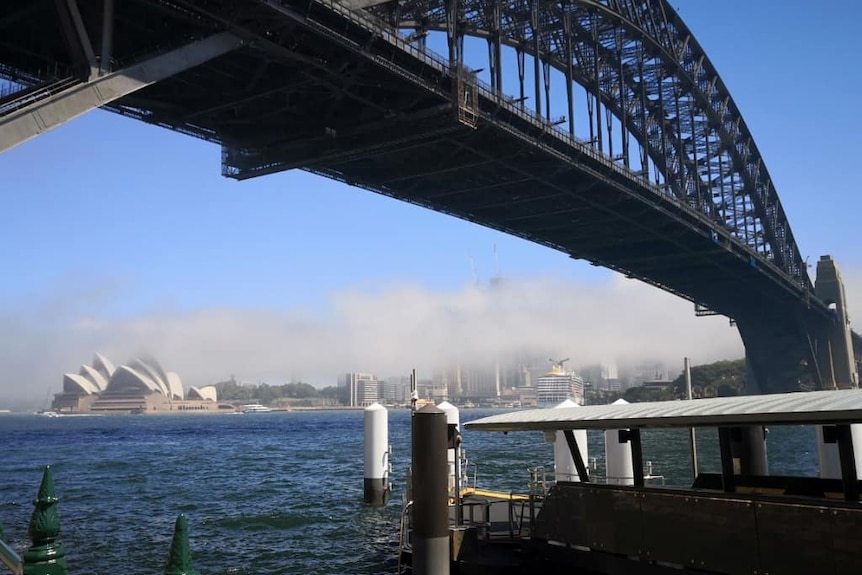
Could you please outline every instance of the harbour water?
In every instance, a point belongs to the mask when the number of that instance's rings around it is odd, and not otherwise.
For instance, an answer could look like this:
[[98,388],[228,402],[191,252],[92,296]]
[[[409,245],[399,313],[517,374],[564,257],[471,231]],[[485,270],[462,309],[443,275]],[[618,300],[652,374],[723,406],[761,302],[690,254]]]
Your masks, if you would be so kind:
[[[389,411],[389,429],[393,452],[393,495],[387,508],[371,508],[363,505],[363,413],[359,411],[278,412],[243,415],[210,415],[47,418],[33,415],[0,415],[0,522],[5,528],[5,541],[21,553],[28,547],[27,526],[44,465],[52,465],[59,504],[61,535],[71,573],[103,575],[120,571],[126,575],[161,573],[178,513],[187,514],[194,565],[203,574],[392,574],[397,570],[398,525],[405,474],[410,458],[410,410]],[[469,473],[482,487],[523,492],[528,488],[528,468],[544,466],[551,481],[553,477],[553,450],[540,433],[485,433],[464,431]],[[769,431],[769,459],[773,474],[816,475],[817,467],[813,430],[800,427],[776,427]],[[664,476],[667,485],[691,482],[687,431],[646,431],[644,435],[644,459],[653,462],[653,474]],[[705,429],[698,437],[700,471],[720,471],[715,433]],[[595,474],[603,474],[601,433],[590,433],[590,457],[597,457]],[[461,411],[461,423],[500,411],[470,409]]]

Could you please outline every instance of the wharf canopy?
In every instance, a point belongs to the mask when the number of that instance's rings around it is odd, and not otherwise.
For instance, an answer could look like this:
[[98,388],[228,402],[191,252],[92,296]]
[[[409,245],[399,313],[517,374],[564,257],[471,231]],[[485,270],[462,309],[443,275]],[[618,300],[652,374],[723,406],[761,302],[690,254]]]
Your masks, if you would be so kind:
[[117,367],[101,354],[95,353],[92,365],[82,365],[77,374],[71,373],[63,375],[63,391],[55,396],[51,409],[61,413],[77,412],[108,413],[146,413],[215,412],[234,409],[229,405],[218,405],[216,387],[208,386],[200,388],[192,387],[185,394],[180,376],[174,372],[165,371],[155,358],[148,356],[139,356]]

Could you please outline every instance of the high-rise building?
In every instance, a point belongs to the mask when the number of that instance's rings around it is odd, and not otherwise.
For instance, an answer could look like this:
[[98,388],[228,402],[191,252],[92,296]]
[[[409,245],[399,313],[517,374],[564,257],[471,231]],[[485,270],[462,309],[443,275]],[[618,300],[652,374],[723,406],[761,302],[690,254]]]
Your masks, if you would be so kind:
[[573,372],[568,372],[563,369],[560,361],[550,371],[538,378],[535,383],[536,397],[536,407],[553,407],[569,398],[582,406],[584,402],[584,379]]
[[357,407],[367,407],[380,399],[380,388],[379,383],[374,374],[360,373],[347,373],[345,379],[345,384],[348,389],[349,405]]
[[468,366],[462,365],[460,369],[461,377],[461,384],[464,396],[478,398],[499,397],[498,374],[495,364],[488,367]]
[[380,383],[380,399],[387,402],[402,403],[409,401],[410,391],[410,376],[391,376],[383,379]]

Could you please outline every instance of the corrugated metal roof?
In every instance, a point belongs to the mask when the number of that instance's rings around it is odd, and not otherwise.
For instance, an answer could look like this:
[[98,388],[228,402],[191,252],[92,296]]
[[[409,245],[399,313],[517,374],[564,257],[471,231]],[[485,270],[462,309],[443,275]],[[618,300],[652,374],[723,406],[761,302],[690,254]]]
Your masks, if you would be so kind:
[[754,424],[843,423],[862,422],[862,390],[854,389],[748,396],[742,396],[676,401],[527,410],[488,417],[466,423],[466,427],[472,430],[491,431],[516,431],[582,429],[613,429],[637,427],[687,427],[726,426]]

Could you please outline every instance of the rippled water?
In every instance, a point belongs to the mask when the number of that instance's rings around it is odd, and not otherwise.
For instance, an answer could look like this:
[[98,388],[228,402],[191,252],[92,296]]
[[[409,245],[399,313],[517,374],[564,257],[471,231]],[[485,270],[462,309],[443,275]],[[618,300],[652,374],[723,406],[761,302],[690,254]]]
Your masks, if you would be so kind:
[[[174,522],[179,512],[187,515],[195,567],[203,574],[362,574],[395,573],[397,565],[397,532],[405,472],[411,455],[409,410],[391,410],[389,427],[393,453],[394,494],[386,508],[371,508],[363,505],[363,415],[362,411],[265,413],[249,415],[209,415],[52,418],[8,415],[0,417],[0,516],[7,543],[22,553],[29,545],[26,530],[44,465],[51,464],[59,503],[61,535],[71,573],[103,575],[120,571],[126,575],[161,573],[169,547]],[[527,488],[529,467],[544,466],[552,476],[553,450],[540,433],[492,434],[464,431],[470,476],[477,475],[480,486],[521,492]],[[644,459],[653,461],[653,473],[664,475],[669,485],[690,483],[687,432],[654,431],[644,433]],[[775,428],[770,435],[770,462],[774,473],[816,474],[813,432],[805,427]],[[699,462],[702,471],[719,471],[716,435],[707,430],[699,436]],[[589,433],[591,458],[603,453],[601,433]],[[485,410],[463,410],[462,423],[492,413]],[[596,473],[603,473],[603,462],[598,457]]]

